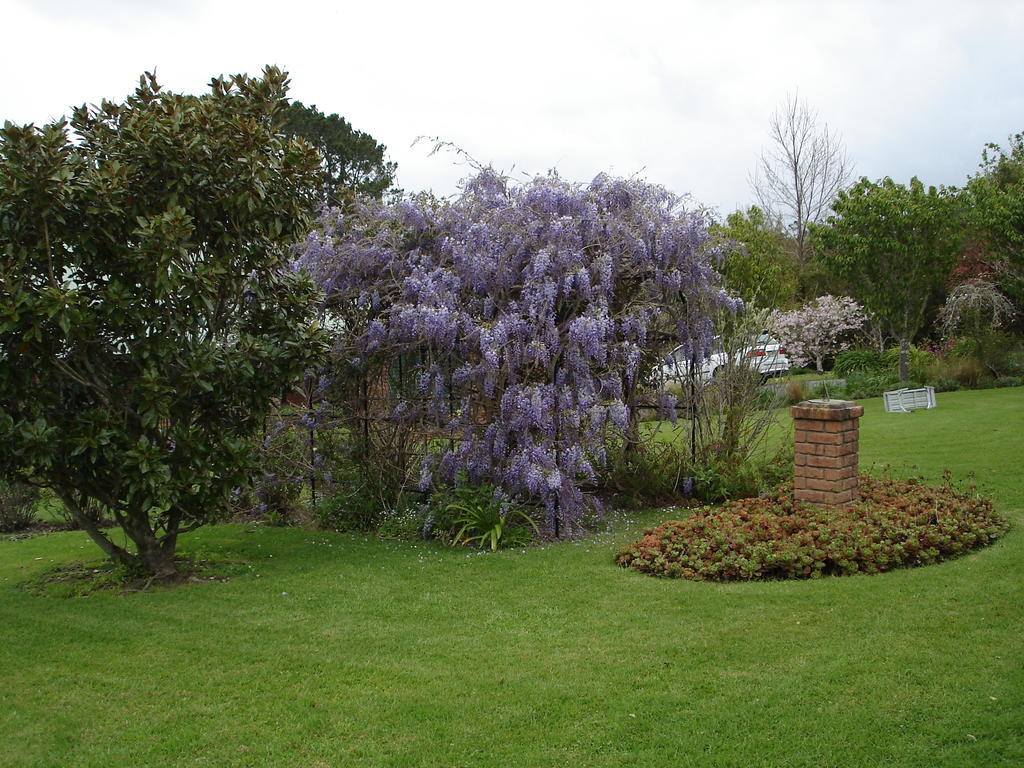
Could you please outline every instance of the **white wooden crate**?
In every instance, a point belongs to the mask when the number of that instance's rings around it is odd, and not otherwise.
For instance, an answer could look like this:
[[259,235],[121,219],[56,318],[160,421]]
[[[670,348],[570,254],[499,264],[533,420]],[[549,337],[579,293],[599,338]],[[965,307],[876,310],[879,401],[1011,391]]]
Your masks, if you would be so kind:
[[928,386],[921,388],[907,388],[883,393],[885,412],[907,413],[916,409],[930,409],[936,407],[934,387]]

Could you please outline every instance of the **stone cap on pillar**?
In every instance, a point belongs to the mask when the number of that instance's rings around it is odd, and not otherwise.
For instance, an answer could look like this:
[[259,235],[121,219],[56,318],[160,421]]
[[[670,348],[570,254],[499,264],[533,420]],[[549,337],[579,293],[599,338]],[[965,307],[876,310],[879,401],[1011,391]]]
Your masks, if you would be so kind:
[[851,401],[832,399],[814,399],[801,402],[790,407],[791,417],[795,419],[808,419],[833,421],[848,420],[862,416],[864,412],[864,407]]

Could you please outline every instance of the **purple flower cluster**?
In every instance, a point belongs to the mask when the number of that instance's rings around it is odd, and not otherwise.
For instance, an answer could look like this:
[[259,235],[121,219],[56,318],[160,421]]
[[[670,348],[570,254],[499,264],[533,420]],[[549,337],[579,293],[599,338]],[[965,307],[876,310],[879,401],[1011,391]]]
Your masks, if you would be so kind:
[[488,480],[508,496],[543,503],[550,519],[570,523],[589,502],[581,487],[594,481],[608,440],[630,428],[630,405],[642,380],[666,346],[683,343],[707,351],[712,339],[711,315],[727,304],[714,268],[719,255],[708,236],[709,218],[659,186],[601,175],[588,185],[571,184],[553,173],[518,186],[489,169],[466,181],[461,196],[450,203],[419,195],[388,206],[374,203],[345,216],[328,210],[298,252],[294,267],[308,271],[324,290],[329,324],[338,331],[339,373],[376,381],[399,358],[412,361],[405,375],[419,385],[391,393],[402,401],[387,409],[393,420],[442,422],[452,439],[422,463],[421,487],[465,472],[471,480]]

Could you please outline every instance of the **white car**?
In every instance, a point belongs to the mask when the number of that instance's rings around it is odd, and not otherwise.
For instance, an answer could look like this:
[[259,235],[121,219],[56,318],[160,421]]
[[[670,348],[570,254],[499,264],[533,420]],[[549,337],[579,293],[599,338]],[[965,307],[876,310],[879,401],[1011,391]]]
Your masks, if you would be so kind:
[[[761,333],[749,346],[742,349],[736,362],[742,362],[748,364],[764,378],[781,375],[790,369],[790,362],[778,340],[773,338],[767,333]],[[689,370],[689,362],[684,347],[677,347],[666,359],[658,372],[661,381],[678,380],[686,377]],[[728,354],[720,349],[716,341],[715,348],[711,355],[697,366],[697,376],[705,381],[717,375],[719,370],[728,363]]]

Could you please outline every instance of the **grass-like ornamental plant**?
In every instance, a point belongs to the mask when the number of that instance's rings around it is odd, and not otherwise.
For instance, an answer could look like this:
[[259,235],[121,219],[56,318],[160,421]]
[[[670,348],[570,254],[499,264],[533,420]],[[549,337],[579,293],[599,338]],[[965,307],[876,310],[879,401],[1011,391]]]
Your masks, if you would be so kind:
[[482,548],[488,545],[492,551],[509,546],[525,546],[541,535],[538,526],[525,508],[504,498],[500,491],[496,493],[494,487],[487,483],[479,485],[459,485],[443,491],[432,500],[432,506],[437,512],[430,517],[434,535],[456,546],[477,545]]
[[974,489],[962,489],[949,484],[933,487],[914,480],[887,480],[861,476],[861,500],[848,511],[826,511],[794,503],[789,487],[780,487],[771,495],[735,501],[716,509],[702,510],[683,520],[671,520],[646,531],[642,537],[617,552],[616,563],[652,575],[716,581],[805,578],[879,572],[934,563],[989,544],[1007,531],[1008,525]]
[[[481,548],[488,544],[494,552],[504,543],[509,543],[509,538],[506,534],[514,522],[524,523],[520,527],[525,531],[527,527],[539,536],[539,531],[533,520],[523,510],[505,505],[469,506],[454,504],[449,506],[449,511],[457,515],[455,523],[461,526],[454,537],[454,543],[468,545],[477,542]],[[516,544],[526,543],[521,535],[513,537]]]

